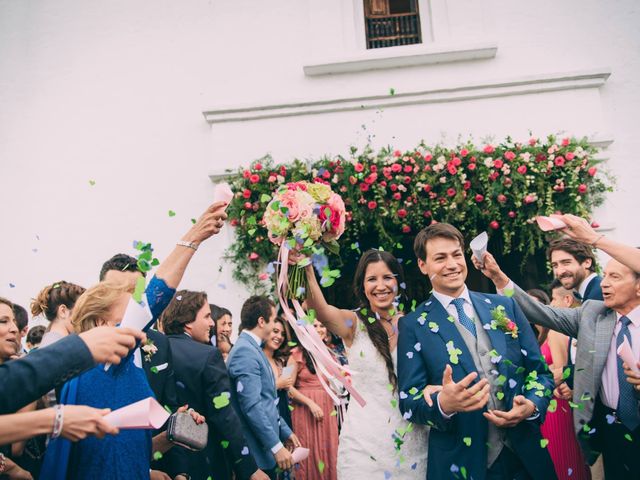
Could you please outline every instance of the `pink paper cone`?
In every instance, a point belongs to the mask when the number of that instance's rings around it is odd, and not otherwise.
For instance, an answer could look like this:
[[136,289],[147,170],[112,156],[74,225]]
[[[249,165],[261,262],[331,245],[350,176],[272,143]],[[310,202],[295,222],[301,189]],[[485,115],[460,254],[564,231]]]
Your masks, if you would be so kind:
[[310,450],[307,448],[301,447],[297,447],[292,453],[292,460],[294,464],[300,462],[304,460],[309,456]]
[[623,343],[618,347],[617,352],[618,356],[634,371],[640,373],[640,371],[637,366],[638,361],[635,356],[629,343],[626,337],[624,337]]
[[536,221],[541,230],[545,231],[550,231],[565,228],[567,225],[561,220],[555,217],[543,216],[537,216]]
[[105,420],[114,426],[123,429],[158,429],[166,422],[170,415],[153,397],[147,398],[126,406],[111,412],[105,416]]
[[214,196],[213,201],[216,202],[224,202],[228,205],[231,201],[234,195],[230,187],[227,183],[221,183],[217,184],[214,192]]

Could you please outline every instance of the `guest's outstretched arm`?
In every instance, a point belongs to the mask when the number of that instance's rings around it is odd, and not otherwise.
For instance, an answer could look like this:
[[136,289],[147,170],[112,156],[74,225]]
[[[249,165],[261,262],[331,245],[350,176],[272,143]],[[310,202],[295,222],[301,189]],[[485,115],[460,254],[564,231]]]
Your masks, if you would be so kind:
[[573,239],[582,243],[590,245],[599,249],[605,252],[613,258],[625,265],[637,273],[640,273],[640,250],[636,247],[617,242],[594,230],[585,219],[569,214],[565,214],[557,217],[568,225],[566,228],[559,230],[564,234]]
[[193,245],[191,246],[177,245],[170,254],[160,265],[155,275],[164,281],[171,289],[177,289],[187,267],[197,248],[201,243],[219,232],[222,227],[228,215],[224,212],[225,202],[216,202],[209,206],[197,221],[180,240]]
[[317,319],[332,333],[339,336],[348,342],[352,342],[357,324],[357,317],[356,313],[349,310],[340,309],[329,304],[326,300],[319,285],[312,265],[308,265],[305,269],[308,283],[307,298],[307,304],[309,308],[315,310]]

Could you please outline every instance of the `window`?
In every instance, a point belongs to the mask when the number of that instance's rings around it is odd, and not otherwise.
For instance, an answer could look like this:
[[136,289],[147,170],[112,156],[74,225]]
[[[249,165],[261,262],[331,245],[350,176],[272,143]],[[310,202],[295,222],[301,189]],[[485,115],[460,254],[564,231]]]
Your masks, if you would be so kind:
[[364,7],[367,42],[367,48],[372,49],[421,43],[420,19],[418,9],[418,0],[364,0]]

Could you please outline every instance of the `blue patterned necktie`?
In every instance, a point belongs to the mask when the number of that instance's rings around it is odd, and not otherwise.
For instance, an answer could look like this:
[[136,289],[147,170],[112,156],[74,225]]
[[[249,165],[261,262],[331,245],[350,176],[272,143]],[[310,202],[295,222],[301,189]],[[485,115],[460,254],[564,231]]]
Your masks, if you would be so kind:
[[474,321],[466,314],[463,307],[465,300],[464,298],[454,298],[451,302],[455,307],[458,315],[458,319],[459,323],[465,327],[473,336],[477,338],[476,329]]
[[[624,374],[623,365],[623,360],[617,355],[619,391],[619,396],[617,412],[618,417],[621,421],[629,430],[634,431],[640,424],[640,419],[637,408],[637,401],[634,396],[633,385],[628,382]],[[629,327],[630,319],[623,315],[620,319],[621,327],[616,340],[617,348],[621,345],[625,336],[631,345],[631,337]]]

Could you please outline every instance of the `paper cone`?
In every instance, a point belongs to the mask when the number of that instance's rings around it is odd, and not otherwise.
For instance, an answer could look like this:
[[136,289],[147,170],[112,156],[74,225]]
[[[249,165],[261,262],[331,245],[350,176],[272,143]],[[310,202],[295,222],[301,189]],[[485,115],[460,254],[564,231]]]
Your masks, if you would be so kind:
[[121,429],[159,429],[166,422],[170,415],[152,396],[145,399],[134,403],[111,412],[103,418],[112,425]]
[[470,247],[477,259],[483,264],[483,255],[487,252],[488,236],[486,232],[482,232],[482,233],[475,237],[470,243]]
[[640,373],[640,371],[637,366],[638,361],[635,356],[630,345],[626,336],[625,336],[621,345],[617,349],[617,353],[620,358],[635,372]]
[[[122,321],[119,325],[119,327],[127,327],[139,330],[144,331],[148,324],[152,321],[153,317],[151,311],[146,303],[141,304],[137,302],[131,297],[130,299]],[[106,363],[104,369],[107,372],[112,364]]]
[[292,460],[294,464],[300,462],[304,460],[309,456],[310,450],[307,448],[301,447],[297,447],[292,453]]
[[214,196],[213,201],[216,202],[224,202],[228,205],[231,201],[234,195],[230,187],[226,182],[217,184],[214,192]]
[[536,219],[537,224],[542,231],[550,231],[565,228],[567,225],[561,220],[555,217],[543,216],[538,216]]

